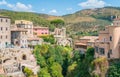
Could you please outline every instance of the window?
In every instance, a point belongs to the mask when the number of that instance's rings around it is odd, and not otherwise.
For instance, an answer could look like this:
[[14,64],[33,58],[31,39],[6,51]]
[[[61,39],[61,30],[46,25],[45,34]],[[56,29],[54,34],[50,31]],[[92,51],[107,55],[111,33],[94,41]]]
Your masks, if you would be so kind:
[[2,35],[1,38],[2,40]]
[[7,18],[6,21],[7,22],[8,22]]
[[21,24],[23,24],[23,21],[21,21]]
[[100,52],[100,55],[104,55],[105,53],[104,48],[99,48]]
[[6,34],[6,38],[7,40],[7,36]]
[[98,47],[95,46],[95,50],[98,54]]
[[5,42],[6,47],[8,44],[8,42]]
[[107,55],[108,57],[109,59],[110,57],[110,55],[109,51]]
[[112,41],[112,36],[110,36],[110,41]]
[[24,43],[24,40],[21,41]]
[[109,53],[112,54],[112,49],[111,50],[110,48]]
[[8,30],[7,26],[6,28],[6,32]]
[[3,30],[2,26],[1,28],[1,32]]
[[1,19],[1,23],[3,20],[4,19]]
[[22,59],[25,60],[27,59],[25,54],[24,56],[23,54]]

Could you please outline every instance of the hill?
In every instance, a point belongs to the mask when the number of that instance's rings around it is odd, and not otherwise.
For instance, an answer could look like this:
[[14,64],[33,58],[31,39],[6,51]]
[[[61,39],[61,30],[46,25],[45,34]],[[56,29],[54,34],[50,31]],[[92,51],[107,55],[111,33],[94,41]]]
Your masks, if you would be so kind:
[[116,15],[120,15],[120,7],[104,7],[104,8],[88,9],[82,10],[72,14],[68,14],[63,16],[53,16],[45,14],[34,13],[28,12],[18,12],[6,10],[2,10],[1,8],[0,13],[0,15],[9,16],[11,19],[13,24],[15,20],[23,19],[32,21],[34,24],[35,25],[46,26],[50,27],[51,26],[50,21],[56,19],[61,19],[65,21],[65,25],[67,28],[67,32],[69,33],[73,32],[71,33],[77,34],[75,33],[79,34],[79,32],[83,32],[98,31],[99,29],[103,29],[105,27],[103,26],[110,25],[112,23],[112,19],[115,18]]
[[111,24],[113,19],[114,19],[116,15],[120,15],[120,8],[118,7],[105,7],[103,8],[89,9],[82,10],[77,12],[76,13],[63,16],[63,17],[67,24],[68,29],[72,31],[87,31],[96,30],[100,29],[101,28],[99,27],[104,28],[104,26],[109,25]]
[[49,21],[45,19],[46,18],[41,16],[46,16],[48,15],[35,13],[29,12],[20,12],[12,11],[1,9],[0,11],[0,15],[7,16],[11,18],[11,23],[13,24],[15,20],[21,20],[22,19],[32,21],[34,25],[46,26],[50,25],[50,22]]

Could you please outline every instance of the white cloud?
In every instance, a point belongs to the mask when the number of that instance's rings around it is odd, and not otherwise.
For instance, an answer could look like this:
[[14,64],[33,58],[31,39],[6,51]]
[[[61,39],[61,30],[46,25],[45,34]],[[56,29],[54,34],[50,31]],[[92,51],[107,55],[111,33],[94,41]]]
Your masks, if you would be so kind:
[[13,9],[17,11],[32,11],[32,5],[28,4],[29,5],[22,4],[24,3],[17,2],[14,8]]
[[105,6],[106,4],[107,3],[102,0],[88,0],[85,2],[79,3],[78,5],[84,8],[100,8]]
[[53,9],[54,10],[49,11],[49,13],[55,13],[53,14],[57,13],[57,10]]
[[1,2],[0,0],[0,5],[6,5],[8,3],[4,0],[2,0]]
[[18,2],[15,4],[11,4],[6,1],[7,0],[2,0],[1,2],[0,0],[0,5],[4,5],[12,9],[12,10],[19,11],[24,11],[33,12],[32,9],[32,5],[28,4],[26,5],[20,2]]
[[41,11],[45,11],[44,7]]
[[65,9],[69,11],[73,9],[71,8],[67,8],[68,9]]
[[7,4],[7,7],[12,8],[15,6],[11,4]]

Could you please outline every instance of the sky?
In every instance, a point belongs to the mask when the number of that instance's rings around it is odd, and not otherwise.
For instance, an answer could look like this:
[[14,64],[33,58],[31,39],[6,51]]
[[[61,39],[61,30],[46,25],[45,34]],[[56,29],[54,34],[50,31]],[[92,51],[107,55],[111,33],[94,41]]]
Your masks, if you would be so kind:
[[73,13],[79,11],[83,9],[88,9],[101,8],[107,6],[109,6],[120,7],[120,0],[0,0],[0,9],[5,9],[9,10],[18,11],[31,12],[42,13],[46,14],[59,16]]

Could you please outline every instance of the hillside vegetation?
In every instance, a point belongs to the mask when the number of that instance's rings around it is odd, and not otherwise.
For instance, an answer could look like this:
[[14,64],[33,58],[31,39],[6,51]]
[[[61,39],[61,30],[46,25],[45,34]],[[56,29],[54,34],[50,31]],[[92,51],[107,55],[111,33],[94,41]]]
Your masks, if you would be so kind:
[[[37,13],[25,12],[19,12],[4,10],[0,10],[0,15],[7,16],[11,18],[11,21],[13,24],[15,20],[27,20],[32,21],[34,25],[46,26],[50,25],[50,22],[38,14]],[[40,15],[45,15],[43,14],[42,14]]]
[[105,8],[89,9],[82,10],[72,14],[68,14],[63,16],[53,16],[45,14],[41,14],[28,12],[19,12],[4,10],[0,10],[0,15],[9,16],[11,19],[13,24],[15,20],[23,19],[33,21],[34,25],[46,26],[50,27],[48,26],[52,26],[51,25],[50,21],[53,20],[57,19],[61,19],[65,21],[65,26],[67,27],[67,31],[68,33],[72,32],[73,33],[84,32],[97,31],[104,28],[104,26],[109,25],[112,23],[112,19],[115,18],[116,15],[120,16],[120,8],[118,7],[103,7]]
[[110,25],[112,22],[112,21],[115,17],[117,14],[119,17],[120,13],[120,8],[112,7],[103,7],[105,8],[90,9],[82,10],[77,12],[73,14],[63,16],[63,17],[67,24],[68,29],[72,31],[88,31],[101,29],[99,28],[102,26]]

